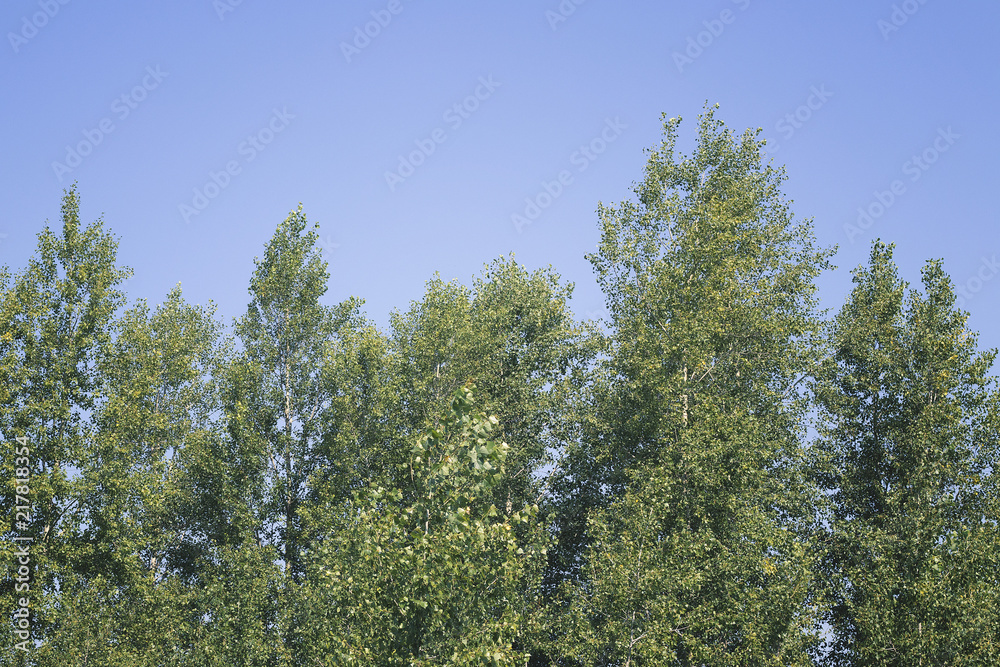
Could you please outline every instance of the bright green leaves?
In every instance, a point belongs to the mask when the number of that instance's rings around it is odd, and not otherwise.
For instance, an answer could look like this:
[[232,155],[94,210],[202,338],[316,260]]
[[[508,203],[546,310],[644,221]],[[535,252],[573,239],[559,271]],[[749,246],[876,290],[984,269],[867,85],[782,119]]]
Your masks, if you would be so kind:
[[526,592],[537,580],[545,550],[537,530],[528,529],[529,541],[518,538],[514,529],[517,524],[530,524],[538,508],[526,507],[508,517],[499,514],[494,506],[485,504],[503,472],[507,446],[492,440],[498,421],[477,411],[471,384],[457,389],[447,412],[417,437],[411,451],[407,490],[374,488],[343,508],[332,532],[321,539],[313,553],[309,580],[302,590],[301,621],[306,656],[323,656],[333,664],[434,665],[526,664],[527,655],[515,647],[528,625]]
[[574,430],[575,420],[570,417],[577,402],[582,402],[583,369],[592,352],[583,329],[575,324],[568,307],[573,285],[564,285],[552,269],[529,272],[510,257],[493,261],[469,288],[436,278],[428,282],[425,296],[405,313],[393,314],[392,348],[401,385],[400,415],[406,419],[412,435],[418,433],[424,422],[447,410],[454,392],[471,379],[475,380],[484,409],[498,418],[503,440],[509,444],[507,464],[510,472],[493,491],[494,502],[504,510],[536,501],[539,483],[531,473],[549,463],[549,450],[562,445]]
[[[785,174],[761,163],[762,144],[750,130],[737,139],[708,109],[700,121],[698,144],[691,156],[675,156],[679,118],[665,121],[663,146],[651,151],[644,180],[635,187],[639,202],[623,202],[618,208],[600,207],[602,239],[598,252],[589,256],[605,294],[622,347],[618,358],[638,382],[649,382],[658,377],[687,385],[687,390],[671,392],[666,408],[682,415],[684,402],[692,403],[701,394],[744,393],[755,396],[758,406],[784,400],[812,351],[808,339],[818,328],[812,312],[815,303],[813,279],[826,267],[830,252],[815,249],[810,221],[796,221],[779,190]],[[763,355],[775,361],[771,364],[756,363]],[[656,364],[645,353],[655,351]]]
[[[996,352],[980,353],[939,262],[923,269],[923,293],[907,292],[892,262],[891,248],[878,242],[826,340],[815,308],[814,281],[830,259],[780,192],[784,173],[765,164],[757,133],[733,134],[707,109],[692,153],[678,154],[679,120],[669,120],[631,201],[599,208],[601,243],[590,258],[611,315],[608,332],[575,323],[568,304],[573,288],[550,269],[530,272],[507,257],[494,262],[468,287],[436,278],[385,335],[363,317],[359,299],[325,306],[328,271],[301,206],[279,224],[250,280],[250,303],[229,340],[209,309],[187,304],[178,287],[155,309],[141,302],[124,312],[114,241],[100,225],[81,226],[75,190],[64,198],[61,235],[45,228],[35,258],[17,276],[0,269],[0,420],[8,506],[14,507],[13,435],[31,448],[33,608],[38,664],[193,665],[573,665],[980,665],[1000,662],[1000,477],[997,473],[1000,405],[991,369]],[[818,411],[820,438],[807,448],[805,426]],[[12,581],[7,578],[0,601],[13,607]]]
[[449,522],[461,521],[468,513],[468,504],[485,496],[502,480],[504,463],[509,449],[508,444],[494,442],[490,438],[497,429],[497,417],[474,413],[473,390],[472,384],[460,388],[455,392],[449,411],[437,424],[418,437],[413,449],[414,456],[411,465],[411,482],[416,503],[414,508],[418,515],[431,512],[423,503],[430,502],[449,508]]

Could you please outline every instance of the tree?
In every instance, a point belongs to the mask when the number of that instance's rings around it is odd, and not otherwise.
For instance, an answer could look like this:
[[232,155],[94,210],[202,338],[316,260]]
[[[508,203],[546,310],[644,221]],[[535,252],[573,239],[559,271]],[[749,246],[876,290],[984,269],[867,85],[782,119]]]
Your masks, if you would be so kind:
[[[61,235],[46,226],[38,236],[37,251],[25,270],[10,281],[8,270],[3,271],[0,348],[4,400],[0,408],[4,473],[3,496],[7,507],[15,507],[14,447],[20,437],[29,451],[31,518],[19,533],[32,536],[31,573],[32,641],[53,638],[61,632],[60,606],[77,594],[69,585],[93,573],[95,546],[88,542],[86,532],[93,525],[85,508],[89,476],[94,470],[92,413],[97,407],[97,389],[102,383],[98,360],[111,339],[114,316],[125,300],[118,287],[131,273],[116,265],[117,244],[99,220],[82,228],[79,217],[79,198],[75,187],[64,193],[61,210]],[[12,578],[4,581],[2,597],[6,605],[15,598]],[[9,529],[4,529],[4,562],[13,561]]]
[[[98,362],[101,385],[94,391],[99,398],[91,420],[93,427],[87,465],[81,472],[81,506],[86,519],[78,538],[89,546],[85,569],[78,568],[76,581],[63,574],[61,588],[73,592],[58,602],[60,635],[49,639],[38,654],[45,664],[80,664],[91,661],[125,665],[155,664],[172,653],[190,619],[183,583],[177,573],[185,571],[185,546],[190,541],[184,530],[184,521],[176,515],[183,477],[179,463],[192,443],[204,437],[209,425],[212,392],[206,379],[213,362],[220,325],[212,319],[212,310],[186,304],[178,285],[154,312],[141,300],[114,323],[115,338],[103,349]],[[87,645],[86,657],[77,650]]]
[[994,377],[987,376],[997,351],[977,352],[976,335],[965,328],[967,314],[956,309],[953,288],[939,261],[928,262],[922,273],[924,292],[907,291],[892,260],[892,246],[876,241],[867,267],[855,269],[853,292],[831,326],[832,354],[817,384],[825,419],[817,449],[820,454],[819,479],[831,498],[832,510],[828,534],[831,546],[825,565],[835,603],[830,618],[835,635],[824,663],[832,665],[976,665],[996,663],[1000,657],[1000,541],[997,476],[1000,401]]
[[[328,537],[323,520],[311,521],[310,507],[341,507],[369,478],[385,479],[387,467],[402,459],[395,420],[388,407],[397,401],[388,369],[386,341],[360,314],[360,301],[354,298],[332,307],[320,303],[327,289],[328,271],[316,243],[319,238],[300,207],[279,224],[254,272],[249,289],[252,298],[245,315],[234,323],[241,349],[221,369],[224,436],[207,440],[186,463],[196,493],[189,498],[188,507],[202,506],[206,539],[197,569],[212,577],[240,577],[256,583],[238,592],[216,587],[201,603],[213,620],[205,629],[205,638],[219,660],[252,660],[256,664],[277,664],[294,659],[303,648],[285,610],[293,608],[309,550]],[[239,628],[249,621],[256,630],[250,635]]]
[[576,396],[590,352],[587,331],[575,323],[568,305],[574,285],[560,283],[560,278],[551,268],[529,272],[511,258],[498,258],[467,288],[455,282],[445,283],[439,277],[429,281],[423,301],[413,303],[407,314],[394,313],[392,344],[402,391],[400,410],[411,434],[418,434],[423,423],[445,409],[454,391],[474,378],[484,410],[498,417],[503,441],[508,442],[507,475],[494,490],[493,500],[501,510],[510,513],[515,508],[538,502],[541,491],[539,471],[551,464],[552,453],[573,437]]
[[806,400],[799,388],[819,354],[813,280],[826,265],[829,251],[815,249],[809,221],[796,221],[780,192],[783,172],[762,164],[762,144],[750,130],[737,139],[708,109],[701,119],[697,147],[689,157],[674,155],[679,119],[665,120],[663,146],[650,152],[644,179],[635,189],[639,201],[599,208],[602,236],[598,252],[589,256],[605,295],[613,326],[594,389],[597,409],[582,442],[570,448],[561,478],[560,558],[570,585],[562,609],[576,609],[589,623],[586,642],[562,641],[561,650],[588,664],[806,664],[815,619],[810,604],[812,557],[807,537],[814,496],[803,477],[801,444]]
[[301,598],[299,628],[307,662],[320,664],[437,665],[524,665],[528,656],[516,646],[526,623],[525,592],[540,575],[545,546],[537,530],[529,540],[517,539],[515,525],[530,522],[538,506],[522,507],[508,515],[482,502],[503,478],[508,445],[492,440],[498,421],[475,410],[473,384],[456,390],[449,411],[417,437],[410,454],[408,490],[377,487],[361,493],[332,520],[337,524],[329,539],[313,551],[308,583]]
[[[498,416],[499,437],[509,445],[504,474],[484,502],[509,516],[521,507],[538,503],[543,506],[536,523],[549,524],[553,508],[547,501],[554,462],[567,443],[578,438],[578,424],[590,409],[585,391],[588,367],[595,353],[593,327],[575,323],[569,304],[574,285],[563,283],[551,268],[529,271],[510,257],[492,261],[468,288],[454,281],[447,283],[438,278],[429,281],[422,301],[414,302],[405,314],[393,314],[392,346],[401,399],[399,413],[413,438],[419,435],[422,424],[447,408],[446,398],[472,378],[476,381],[478,401],[488,413]],[[535,524],[516,524],[519,539],[527,539]],[[534,655],[541,654],[538,636],[523,639]]]
[[257,265],[249,287],[252,300],[245,315],[236,322],[235,329],[244,349],[230,367],[228,413],[230,437],[252,450],[266,469],[256,474],[263,486],[258,518],[262,544],[273,545],[290,579],[301,575],[300,553],[304,544],[298,511],[308,491],[309,480],[318,463],[318,452],[324,429],[322,418],[331,401],[331,390],[324,382],[323,371],[338,329],[358,319],[358,302],[352,299],[332,309],[319,303],[327,288],[328,275],[325,262],[316,246],[317,232],[307,229],[307,221],[301,206],[280,224]]

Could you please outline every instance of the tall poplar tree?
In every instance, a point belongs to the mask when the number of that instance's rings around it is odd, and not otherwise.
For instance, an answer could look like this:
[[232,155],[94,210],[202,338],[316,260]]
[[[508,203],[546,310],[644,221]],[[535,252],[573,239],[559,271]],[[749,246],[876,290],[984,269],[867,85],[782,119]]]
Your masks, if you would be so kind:
[[103,350],[98,364],[101,380],[92,419],[93,429],[87,467],[81,470],[82,500],[86,519],[79,538],[91,548],[86,569],[61,578],[72,595],[60,601],[59,629],[36,653],[41,665],[72,665],[90,662],[121,665],[159,665],[182,648],[187,626],[197,622],[183,578],[177,577],[177,557],[185,541],[175,502],[183,480],[177,462],[191,443],[201,438],[208,425],[211,406],[206,377],[220,326],[206,309],[185,303],[178,285],[154,312],[141,300],[114,323],[115,338]]
[[264,542],[275,547],[289,577],[299,575],[303,539],[298,511],[307,493],[310,475],[315,470],[324,429],[322,419],[332,397],[323,379],[323,370],[339,328],[359,319],[357,300],[350,300],[332,308],[319,302],[327,290],[328,270],[317,245],[318,233],[310,228],[300,205],[277,228],[256,266],[249,288],[252,299],[245,315],[236,322],[235,330],[244,351],[234,360],[230,377],[232,390],[229,406],[231,437],[257,442],[266,471],[261,475],[266,487],[259,518]]
[[835,603],[830,617],[834,634],[825,665],[985,665],[1000,662],[1000,539],[997,470],[1000,435],[1000,393],[990,372],[997,350],[978,351],[976,334],[965,328],[968,314],[956,309],[953,286],[938,261],[930,261],[922,271],[923,293],[911,290],[898,277],[891,245],[875,242],[868,265],[854,271],[855,288],[831,327],[833,353],[818,384],[825,420],[817,450],[821,453],[820,480],[831,497],[830,550],[825,565]]
[[[17,533],[32,537],[30,564],[31,641],[57,637],[71,619],[75,597],[88,596],[99,547],[86,538],[94,524],[85,502],[95,466],[93,412],[98,407],[97,390],[102,384],[98,360],[111,339],[115,315],[125,300],[119,287],[131,272],[116,265],[117,243],[100,220],[85,226],[80,223],[79,197],[74,187],[64,194],[61,209],[61,234],[47,226],[39,233],[36,253],[24,271],[3,282],[0,331],[4,400],[0,408],[4,472],[3,496],[6,507],[15,507],[14,450],[18,436],[25,441],[29,456],[31,517]],[[13,579],[4,581],[3,597],[5,605],[14,599]],[[10,540],[4,538],[3,559],[11,563]],[[12,661],[25,658],[20,651],[17,656],[7,654]],[[13,641],[3,649],[13,653]]]
[[511,257],[494,260],[470,287],[436,278],[428,282],[425,296],[405,313],[394,313],[392,342],[401,392],[400,411],[411,433],[418,434],[424,423],[447,407],[453,392],[470,380],[475,380],[484,409],[497,416],[502,438],[509,444],[506,476],[493,490],[493,500],[502,511],[510,512],[523,505],[538,503],[541,483],[539,472],[551,462],[552,453],[573,437],[577,394],[590,351],[587,330],[576,323],[569,307],[573,284],[564,284],[551,268],[530,272]]
[[599,208],[602,236],[597,252],[590,256],[606,299],[612,325],[606,361],[597,373],[597,410],[583,442],[569,450],[561,480],[560,553],[554,563],[580,580],[561,616],[576,608],[584,641],[568,638],[555,642],[563,654],[593,665],[677,664],[684,665],[806,664],[815,621],[809,603],[813,561],[806,537],[813,498],[803,477],[801,444],[806,401],[799,388],[819,354],[813,280],[826,265],[829,252],[815,248],[810,221],[796,220],[780,190],[784,172],[764,164],[762,144],[751,130],[736,138],[709,108],[701,118],[696,148],[688,157],[675,152],[679,119],[665,120],[663,145],[650,152],[644,178],[635,188],[638,200]]

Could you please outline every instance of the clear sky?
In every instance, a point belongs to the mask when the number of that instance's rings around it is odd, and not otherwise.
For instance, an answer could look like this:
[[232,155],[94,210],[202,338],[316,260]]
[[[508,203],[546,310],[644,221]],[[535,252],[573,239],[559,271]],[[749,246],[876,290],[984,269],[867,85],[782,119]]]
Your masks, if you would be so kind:
[[924,260],[938,257],[967,295],[964,303],[985,346],[1000,346],[1000,283],[997,181],[1000,137],[997,121],[1000,3],[927,0],[636,2],[589,0],[287,2],[250,0],[177,0],[171,3],[67,0],[6,0],[0,10],[3,154],[0,163],[0,264],[23,267],[46,220],[58,226],[61,191],[78,180],[84,223],[100,216],[120,238],[120,262],[136,269],[127,292],[158,304],[178,281],[191,302],[214,300],[227,321],[244,311],[253,261],[285,215],[301,201],[309,219],[320,223],[331,271],[329,303],[354,295],[365,298],[367,314],[384,327],[391,311],[419,298],[433,272],[467,282],[491,259],[512,252],[529,268],[550,265],[578,286],[572,309],[581,317],[601,315],[604,303],[585,257],[599,241],[595,206],[627,198],[645,163],[644,149],[661,141],[661,114],[684,117],[683,148],[693,145],[696,120],[706,101],[720,104],[719,117],[735,130],[762,127],[775,162],[787,166],[786,194],[800,217],[813,217],[821,245],[839,244],[838,268],[820,281],[824,306],[838,308],[850,286],[849,269],[866,260],[872,238],[895,241],[902,276],[916,283]]

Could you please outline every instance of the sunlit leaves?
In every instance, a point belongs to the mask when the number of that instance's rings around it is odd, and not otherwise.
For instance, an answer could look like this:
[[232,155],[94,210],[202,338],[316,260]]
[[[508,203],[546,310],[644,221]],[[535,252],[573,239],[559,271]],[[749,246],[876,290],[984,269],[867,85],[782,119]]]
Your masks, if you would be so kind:
[[819,354],[813,280],[826,265],[829,252],[815,249],[809,222],[795,220],[779,189],[784,174],[763,164],[761,144],[752,131],[735,137],[708,109],[700,121],[697,147],[688,157],[675,154],[679,120],[665,121],[663,146],[650,152],[644,179],[636,186],[637,200],[599,208],[602,236],[597,252],[589,256],[605,294],[612,321],[608,358],[596,375],[598,401],[583,444],[572,446],[558,488],[562,496],[560,559],[570,580],[559,599],[588,621],[583,643],[563,638],[557,649],[588,664],[804,664],[815,638],[815,612],[806,604],[813,585],[807,529],[814,494],[803,480],[800,448],[805,399],[798,386]]
[[307,636],[305,653],[337,664],[430,665],[526,664],[527,655],[515,645],[526,633],[525,593],[539,573],[545,549],[536,530],[530,542],[520,541],[512,527],[531,523],[538,507],[523,507],[508,517],[483,504],[502,477],[508,446],[491,438],[497,430],[497,419],[477,413],[471,384],[455,391],[449,411],[417,437],[411,451],[408,491],[376,487],[345,505],[333,531],[315,546],[309,580],[302,590],[301,615]]

